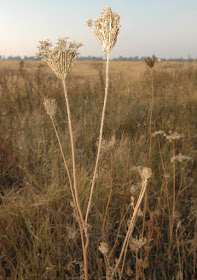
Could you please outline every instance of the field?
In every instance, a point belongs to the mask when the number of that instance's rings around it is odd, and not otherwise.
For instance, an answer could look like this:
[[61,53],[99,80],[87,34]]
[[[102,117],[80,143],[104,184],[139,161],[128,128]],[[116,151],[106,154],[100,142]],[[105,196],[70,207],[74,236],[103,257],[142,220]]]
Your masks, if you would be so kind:
[[[88,263],[89,279],[105,279],[106,273],[116,262],[120,253],[122,244],[140,192],[141,177],[138,171],[143,167],[151,168],[152,174],[148,181],[146,193],[141,205],[125,258],[123,271],[118,270],[115,279],[148,279],[152,280],[165,279],[196,279],[197,209],[197,95],[197,62],[156,62],[153,71],[153,81],[150,70],[144,62],[122,62],[110,61],[109,72],[109,89],[100,158],[89,219],[89,238]],[[50,118],[47,114],[43,105],[44,97],[56,99],[58,108],[55,122],[69,169],[72,175],[72,159],[66,108],[62,85],[46,63],[37,61],[0,61],[0,251],[0,280],[48,280],[83,279],[83,255],[79,229],[72,206],[68,178]],[[81,208],[84,215],[86,210],[95,163],[105,88],[105,63],[98,61],[76,61],[68,78],[68,94],[70,105],[76,160],[76,178]],[[110,265],[106,260],[106,256],[98,249],[101,242],[108,245]]]

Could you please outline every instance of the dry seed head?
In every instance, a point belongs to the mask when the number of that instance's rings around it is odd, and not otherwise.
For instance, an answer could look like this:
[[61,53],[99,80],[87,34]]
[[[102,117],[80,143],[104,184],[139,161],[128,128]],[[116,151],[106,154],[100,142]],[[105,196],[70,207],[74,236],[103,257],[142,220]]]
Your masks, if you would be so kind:
[[148,57],[144,59],[144,60],[147,65],[149,68],[153,68],[156,61],[156,57],[154,54],[151,59],[151,57]]
[[[100,17],[94,21],[94,27],[92,30],[92,32],[96,38],[99,42],[105,52],[106,50],[107,54],[114,46],[117,40],[118,35],[120,31],[120,17],[116,12],[112,12],[111,8],[109,7],[104,7]],[[92,20],[90,19],[87,22],[87,24],[90,28],[92,25]]]
[[55,47],[54,48],[52,44],[49,40],[47,41],[40,41],[40,45],[38,47],[39,52],[36,55],[36,57],[43,57],[43,60],[47,62],[47,63],[55,73],[58,78],[63,79],[65,80],[67,76],[70,72],[78,54],[78,48],[83,45],[81,44],[83,43],[68,42],[69,37],[62,37],[64,38],[59,37],[58,41]]
[[180,153],[176,156],[173,156],[171,159],[171,163],[174,163],[172,162],[177,161],[181,163],[181,162],[188,161],[192,161],[194,160],[190,157],[183,155]]
[[44,102],[43,103],[45,107],[47,113],[51,118],[56,114],[57,110],[57,104],[55,99],[52,99],[44,98]]
[[108,253],[109,247],[108,249],[108,244],[104,242],[101,242],[99,248],[100,252],[105,255]]
[[152,132],[152,137],[154,137],[158,135],[162,135],[166,136],[165,132],[161,130],[157,131],[156,130],[153,134]]
[[92,19],[88,19],[87,21],[87,25],[88,27],[92,27],[93,24]]
[[142,237],[139,237],[139,240],[136,236],[136,238],[131,238],[129,241],[129,246],[132,252],[133,251],[139,251],[139,249],[140,249],[147,243],[147,239]]
[[145,167],[141,170],[140,174],[142,178],[143,182],[145,180],[148,180],[152,175],[152,170],[149,168]]
[[170,142],[173,142],[174,140],[178,140],[183,137],[183,134],[180,134],[176,132],[173,133],[171,131],[169,135],[165,135],[166,139]]

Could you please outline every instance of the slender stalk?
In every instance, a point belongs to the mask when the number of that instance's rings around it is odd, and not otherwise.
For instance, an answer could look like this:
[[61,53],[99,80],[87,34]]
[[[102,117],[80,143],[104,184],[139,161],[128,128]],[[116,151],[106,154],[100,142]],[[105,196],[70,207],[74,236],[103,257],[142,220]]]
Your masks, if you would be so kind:
[[112,256],[115,250],[116,246],[118,242],[119,233],[123,222],[124,221],[127,214],[131,206],[131,204],[129,204],[129,205],[119,224],[119,225],[115,241],[113,247],[110,252],[108,256],[108,258],[109,260]]
[[79,201],[78,197],[78,193],[76,183],[76,170],[75,159],[74,144],[72,128],[71,121],[70,109],[68,97],[66,85],[66,81],[64,80],[62,80],[62,81],[64,92],[66,102],[67,110],[68,119],[69,129],[70,138],[71,146],[72,155],[73,173],[74,189],[76,204],[79,214],[82,223],[82,225],[84,221],[83,218]]
[[64,154],[61,142],[56,128],[55,123],[52,116],[51,118],[50,116],[52,123],[53,127],[57,138],[60,150],[64,163],[65,168],[68,176],[70,187],[73,200],[75,203],[75,198],[73,190],[73,188],[71,180],[70,173],[68,169],[68,168]]
[[152,117],[153,113],[154,99],[154,81],[153,68],[150,68],[151,76],[151,85],[152,89],[151,102],[150,113],[149,128],[150,137],[149,148],[149,161],[150,159],[151,154],[152,138]]
[[112,176],[113,172],[112,167],[112,151],[111,154],[111,175],[110,190],[109,196],[106,207],[105,212],[104,218],[102,224],[102,241],[104,242],[105,237],[104,235],[105,221],[106,223],[107,214],[109,206],[110,200],[111,200],[112,190],[112,179],[113,181]]
[[[113,177],[112,162],[112,150],[110,154],[111,162],[111,172],[110,172],[111,174],[110,191],[106,207],[105,212],[105,213],[102,223],[102,240],[104,243],[105,239],[105,224],[107,216],[109,205],[111,199],[113,182],[111,181],[113,181]],[[105,254],[104,257],[106,268],[106,275],[108,271],[108,264],[107,257]]]
[[[174,222],[175,211],[176,203],[176,178],[175,161],[173,163],[173,200],[172,213],[172,217],[170,231],[170,235],[169,250],[169,254],[171,250],[172,238],[173,234]],[[173,157],[175,157],[175,145],[173,140],[172,144],[173,148]]]
[[135,253],[136,255],[136,280],[139,280],[139,270],[138,257],[138,250],[137,248]]
[[124,253],[123,266],[122,264],[121,275],[122,275],[124,267],[127,250],[129,242],[129,240],[134,228],[137,215],[139,208],[145,193],[148,181],[146,180],[144,180],[142,184],[142,188],[136,205],[133,214],[132,219],[131,219],[129,227],[123,243],[120,255],[118,259],[110,277],[110,280],[112,280],[117,269],[122,259]]
[[[153,68],[150,68],[151,78],[151,87],[152,91],[151,98],[150,115],[149,124],[149,134],[150,138],[149,143],[149,162],[150,160],[151,155],[152,139],[152,117],[153,113],[154,97],[154,83]],[[148,195],[146,190],[145,194],[144,203],[144,210],[143,219],[142,232],[142,236],[143,238],[145,227],[145,218],[148,206]]]
[[95,184],[96,175],[97,173],[98,165],[100,154],[101,145],[102,139],[103,130],[105,114],[107,99],[108,94],[109,78],[109,61],[110,53],[108,50],[107,54],[106,65],[106,82],[105,93],[103,109],[102,114],[101,120],[100,131],[99,141],[97,155],[93,177],[91,186],[90,195],[87,208],[85,220],[85,223],[87,223],[88,217],[90,210],[91,203],[92,199],[93,192]]
[[[71,119],[69,103],[67,91],[66,82],[63,78],[62,81],[64,92],[66,103],[68,119],[69,129],[70,138],[72,155],[73,173],[74,189],[75,199],[77,210],[78,222],[79,224],[81,237],[83,254],[84,263],[85,279],[86,280],[88,280],[88,273],[87,254],[87,247],[89,243],[89,239],[87,237],[87,227],[84,221],[80,205],[79,201],[77,188],[76,183],[76,171],[75,158],[74,145],[73,134],[72,130]],[[84,244],[84,239],[83,232],[85,233],[86,239],[86,244]]]

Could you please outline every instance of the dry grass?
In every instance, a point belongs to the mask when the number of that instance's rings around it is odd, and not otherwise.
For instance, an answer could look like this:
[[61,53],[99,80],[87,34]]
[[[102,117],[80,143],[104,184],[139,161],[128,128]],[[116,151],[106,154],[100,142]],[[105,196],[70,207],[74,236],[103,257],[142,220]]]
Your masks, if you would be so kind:
[[[103,149],[101,155],[89,222],[91,226],[90,235],[89,263],[88,268],[90,279],[100,279],[105,276],[106,265],[104,256],[98,249],[101,242],[107,242],[110,251],[115,247],[110,257],[111,264],[119,256],[127,229],[127,222],[134,212],[130,204],[132,195],[136,204],[139,193],[138,185],[141,179],[135,168],[139,166],[149,166],[153,173],[148,188],[148,210],[145,216],[144,233],[147,242],[141,246],[139,242],[146,242],[140,236],[143,226],[143,215],[138,218],[132,241],[128,246],[124,272],[118,271],[117,279],[121,274],[123,279],[182,279],[195,279],[196,255],[196,183],[197,175],[196,171],[197,125],[196,119],[197,103],[197,68],[195,63],[176,63],[164,62],[156,63],[154,70],[154,105],[151,128],[153,132],[161,130],[168,135],[170,131],[184,135],[172,145],[162,134],[152,138],[151,156],[149,161],[149,111],[151,99],[151,76],[143,62],[112,62],[110,66],[110,78],[108,104],[104,129],[104,139],[109,141],[114,134],[116,141],[112,149]],[[71,213],[69,183],[60,154],[57,141],[48,117],[44,111],[43,102],[45,96],[56,99],[59,110],[57,114],[58,132],[62,141],[63,149],[68,156],[68,168],[72,168],[71,151],[69,144],[69,135],[65,130],[66,121],[62,121],[66,113],[61,84],[41,62],[26,62],[21,67],[19,62],[0,61],[0,102],[1,106],[0,119],[0,166],[1,174],[0,181],[1,197],[0,220],[0,279],[47,279],[79,279],[79,275],[83,275],[83,254],[81,250],[80,235],[77,224]],[[77,61],[73,68],[68,86],[73,129],[76,146],[76,177],[83,214],[86,209],[89,193],[89,185],[93,173],[97,147],[98,130],[103,101],[104,73],[103,62]],[[171,163],[171,157],[180,153],[193,159]],[[105,218],[107,204],[109,212]]]

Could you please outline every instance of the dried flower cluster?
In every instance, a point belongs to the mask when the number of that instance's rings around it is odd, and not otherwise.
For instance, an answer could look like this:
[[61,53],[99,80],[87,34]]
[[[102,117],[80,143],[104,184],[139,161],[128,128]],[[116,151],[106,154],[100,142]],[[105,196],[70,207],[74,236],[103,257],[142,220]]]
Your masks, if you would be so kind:
[[138,193],[140,189],[140,185],[138,184],[134,185],[134,183],[130,188],[130,192],[132,195],[136,195],[137,191]]
[[158,135],[164,135],[165,136],[166,135],[164,131],[160,130],[158,131],[154,131],[156,132],[152,133],[152,137],[154,137]]
[[51,118],[56,114],[57,110],[57,104],[55,99],[52,99],[44,98],[44,102],[43,103],[47,113]]
[[99,248],[100,252],[105,255],[108,253],[109,247],[108,249],[108,244],[104,242],[101,242]]
[[[107,152],[111,152],[112,151],[114,146],[116,142],[116,139],[114,134],[109,141],[108,141],[104,139],[102,140],[101,145],[101,152],[103,153]],[[97,147],[99,144],[99,142],[97,142]]]
[[40,41],[40,45],[38,47],[39,51],[36,55],[36,57],[43,57],[43,60],[46,61],[53,71],[54,71],[58,78],[65,80],[67,76],[70,72],[78,54],[78,48],[83,45],[81,44],[83,43],[68,42],[69,37],[62,37],[64,38],[59,38],[55,48],[49,40],[47,41]]
[[154,54],[151,59],[151,57],[148,57],[144,59],[144,60],[147,65],[149,68],[153,68],[156,61],[156,57]]
[[152,170],[150,168],[144,167],[140,172],[141,177],[143,181],[146,180],[148,180],[152,175]]
[[171,158],[171,163],[173,163],[175,161],[181,162],[186,161],[192,161],[194,160],[190,157],[183,155],[180,153],[178,155]]
[[169,135],[167,135],[164,131],[160,130],[158,131],[154,131],[156,132],[152,133],[152,137],[154,137],[158,135],[162,135],[165,136],[166,139],[170,142],[175,141],[173,140],[178,140],[183,137],[183,134],[180,134],[176,132],[172,133],[173,132],[169,131]]
[[178,132],[171,133],[171,131],[169,135],[165,135],[166,139],[170,142],[173,142],[174,140],[178,140],[184,136],[181,134],[176,133]]
[[[92,31],[94,35],[101,45],[104,51],[109,52],[114,46],[117,40],[118,35],[120,31],[120,17],[116,12],[112,12],[111,8],[109,7],[104,7],[100,17],[94,21],[94,27]],[[87,22],[88,27],[92,27],[93,23],[91,19],[90,18]]]
[[139,251],[139,249],[140,249],[147,243],[147,239],[142,237],[143,238],[139,237],[139,240],[136,236],[136,238],[131,238],[129,242],[129,246],[132,251]]

